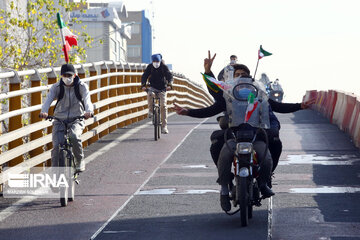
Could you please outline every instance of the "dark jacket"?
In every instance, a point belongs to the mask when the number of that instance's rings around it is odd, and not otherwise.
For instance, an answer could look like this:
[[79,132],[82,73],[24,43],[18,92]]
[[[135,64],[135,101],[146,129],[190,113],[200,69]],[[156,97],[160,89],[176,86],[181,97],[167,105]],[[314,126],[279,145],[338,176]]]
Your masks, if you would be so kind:
[[147,81],[149,80],[150,86],[150,87],[154,88],[158,90],[164,90],[167,86],[171,86],[172,85],[173,77],[167,66],[161,62],[160,67],[156,69],[157,68],[154,68],[152,64],[149,64],[143,73],[141,82],[142,86],[146,86]]
[[[192,117],[200,118],[204,118],[213,116],[222,112],[222,111],[226,111],[226,104],[223,94],[222,90],[217,93],[208,88],[208,90],[215,99],[215,103],[211,106],[206,108],[198,109],[190,109],[188,115]],[[284,113],[289,113],[301,110],[301,104],[299,103],[291,104],[293,103],[282,103],[269,99],[268,101],[270,106],[269,109],[270,127],[276,129],[280,129],[280,123],[277,118],[273,112]],[[207,75],[214,77],[213,73],[211,72]]]

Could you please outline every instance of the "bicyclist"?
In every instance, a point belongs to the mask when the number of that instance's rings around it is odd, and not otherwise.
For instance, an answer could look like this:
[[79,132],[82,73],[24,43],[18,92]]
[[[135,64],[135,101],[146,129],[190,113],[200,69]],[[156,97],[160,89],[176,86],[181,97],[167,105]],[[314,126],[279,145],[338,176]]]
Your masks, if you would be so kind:
[[166,91],[172,89],[172,85],[173,77],[167,66],[163,62],[161,54],[155,54],[151,56],[152,60],[152,64],[149,64],[145,70],[142,76],[142,90],[146,91],[146,84],[149,79],[150,87],[148,93],[148,104],[149,110],[148,117],[151,118],[153,114],[152,110],[153,108],[153,96],[152,92],[157,92],[160,98],[162,130],[162,133],[166,134],[169,133],[167,126],[167,116]]
[[[80,138],[85,125],[83,120],[78,119],[74,121],[75,117],[84,116],[86,120],[91,117],[93,113],[93,104],[91,103],[88,85],[81,81],[79,77],[75,73],[75,67],[71,64],[64,64],[61,68],[61,79],[51,87],[46,99],[42,107],[40,115],[41,118],[46,118],[48,115],[48,111],[52,102],[57,99],[53,115],[58,118],[69,122],[70,132],[70,140],[72,144],[73,151],[75,158],[76,169],[79,173],[85,170],[85,164],[81,138]],[[60,141],[62,141],[65,129],[61,123],[57,121],[53,122],[52,138],[53,148],[51,153],[52,157],[52,166],[59,166],[59,149]]]

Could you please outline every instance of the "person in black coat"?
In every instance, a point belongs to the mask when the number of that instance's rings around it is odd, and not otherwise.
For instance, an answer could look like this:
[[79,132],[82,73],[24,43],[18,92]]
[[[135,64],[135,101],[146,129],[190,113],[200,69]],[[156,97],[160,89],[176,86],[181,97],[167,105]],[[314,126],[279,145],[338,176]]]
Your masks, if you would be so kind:
[[[173,77],[167,66],[163,62],[161,54],[153,54],[152,57],[152,64],[149,64],[145,70],[142,76],[141,82],[142,90],[148,91],[148,104],[149,110],[148,117],[151,118],[153,114],[152,109],[153,111],[153,98],[155,92],[160,98],[161,115],[162,129],[162,133],[166,134],[169,133],[167,126],[167,116],[166,91],[171,90],[172,88]],[[147,90],[147,82],[149,82],[149,87]]]

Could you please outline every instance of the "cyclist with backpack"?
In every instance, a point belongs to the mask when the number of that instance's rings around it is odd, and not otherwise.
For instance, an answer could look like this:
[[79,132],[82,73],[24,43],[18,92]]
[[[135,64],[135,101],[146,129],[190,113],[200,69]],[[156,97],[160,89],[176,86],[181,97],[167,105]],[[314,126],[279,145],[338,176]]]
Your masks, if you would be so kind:
[[[93,106],[90,99],[89,88],[75,73],[75,67],[71,64],[64,64],[61,68],[61,79],[57,83],[53,84],[41,109],[40,118],[46,118],[48,115],[48,111],[53,101],[57,99],[53,115],[62,120],[66,120],[69,124],[70,130],[70,139],[72,146],[75,159],[76,168],[77,172],[81,172],[85,170],[85,165],[81,137],[82,132],[85,126],[84,120],[74,119],[77,117],[82,115],[87,119],[93,115]],[[60,142],[66,130],[60,122],[54,120],[53,124],[52,137],[53,148],[51,153],[52,157],[52,166],[59,166],[59,148]]]
[[153,106],[153,96],[152,91],[158,94],[160,98],[161,115],[161,119],[162,125],[161,127],[163,135],[169,133],[167,126],[167,116],[166,91],[171,90],[172,86],[173,77],[167,66],[163,62],[161,54],[155,54],[151,56],[152,60],[152,64],[149,64],[145,70],[142,76],[141,84],[142,86],[142,90],[146,91],[146,87],[147,81],[149,81],[150,87],[148,93],[148,104],[149,110],[148,117],[151,118],[153,114],[152,112]]

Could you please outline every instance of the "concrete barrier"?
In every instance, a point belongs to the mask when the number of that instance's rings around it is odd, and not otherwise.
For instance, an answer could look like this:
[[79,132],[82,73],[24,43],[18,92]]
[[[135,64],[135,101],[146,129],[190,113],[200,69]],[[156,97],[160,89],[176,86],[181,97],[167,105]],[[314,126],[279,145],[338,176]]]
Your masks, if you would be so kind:
[[312,91],[307,91],[303,99],[305,101],[312,99],[316,100],[314,106],[313,104],[312,109],[321,113],[332,123],[338,125],[339,128],[350,135],[354,142],[357,147],[360,147],[360,97],[355,95],[352,93],[348,93],[341,91],[330,90],[328,91],[322,91],[310,90]]

